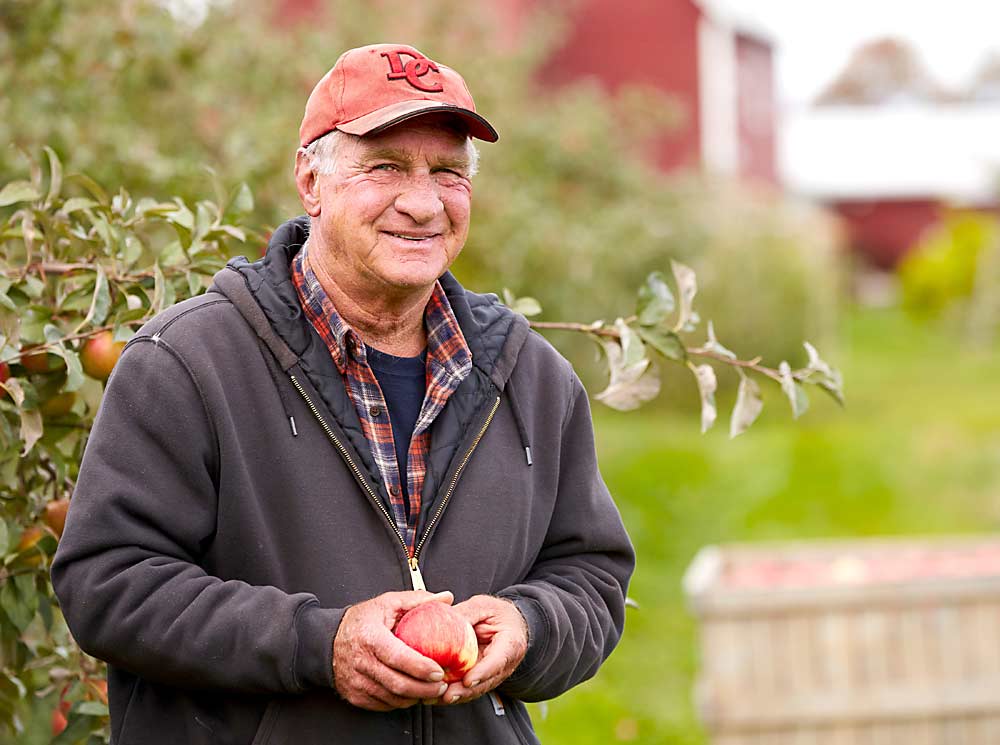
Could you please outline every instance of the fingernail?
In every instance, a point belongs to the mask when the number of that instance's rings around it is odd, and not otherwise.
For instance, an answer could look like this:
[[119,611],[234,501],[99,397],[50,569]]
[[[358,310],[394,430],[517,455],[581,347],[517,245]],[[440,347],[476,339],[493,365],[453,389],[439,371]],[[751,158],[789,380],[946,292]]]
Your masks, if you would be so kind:
[[449,703],[455,703],[460,698],[460,694],[455,693],[457,694],[452,694],[449,699]]
[[481,682],[480,680],[476,680],[471,683],[470,688],[475,688],[479,686]]
[[444,694],[447,689],[448,685],[446,683],[442,683],[439,689],[439,693],[437,694],[437,698],[439,698]]
[[430,674],[428,680],[432,682],[439,682],[443,680],[444,676],[443,672],[438,671]]

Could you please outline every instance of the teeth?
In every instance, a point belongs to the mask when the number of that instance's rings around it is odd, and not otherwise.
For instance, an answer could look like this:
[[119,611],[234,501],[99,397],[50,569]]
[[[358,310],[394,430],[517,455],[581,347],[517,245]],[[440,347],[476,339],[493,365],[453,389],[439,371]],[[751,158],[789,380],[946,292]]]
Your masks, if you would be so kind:
[[427,240],[430,236],[418,237],[408,236],[400,234],[394,233],[389,233],[395,237],[411,241],[420,241]]

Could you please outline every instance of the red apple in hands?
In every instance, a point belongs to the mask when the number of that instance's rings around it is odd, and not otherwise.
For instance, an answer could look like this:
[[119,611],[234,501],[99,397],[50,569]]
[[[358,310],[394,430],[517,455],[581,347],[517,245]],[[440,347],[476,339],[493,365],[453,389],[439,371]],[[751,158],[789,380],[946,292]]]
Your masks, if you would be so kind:
[[397,637],[413,649],[438,663],[444,671],[444,681],[448,683],[460,681],[478,660],[478,641],[472,625],[450,605],[436,601],[429,601],[415,607],[404,614],[393,631]]

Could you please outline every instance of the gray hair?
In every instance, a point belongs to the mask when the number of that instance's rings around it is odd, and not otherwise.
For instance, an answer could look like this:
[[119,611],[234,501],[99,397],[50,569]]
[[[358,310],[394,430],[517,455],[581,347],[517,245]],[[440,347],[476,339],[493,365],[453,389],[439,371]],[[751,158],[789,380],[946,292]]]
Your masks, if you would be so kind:
[[[333,130],[318,138],[305,147],[300,149],[307,161],[310,168],[316,173],[328,175],[336,172],[340,149],[347,142],[359,139],[359,137],[337,130]],[[472,177],[478,172],[479,158],[479,152],[470,136],[465,136],[465,144],[469,167],[468,177]]]

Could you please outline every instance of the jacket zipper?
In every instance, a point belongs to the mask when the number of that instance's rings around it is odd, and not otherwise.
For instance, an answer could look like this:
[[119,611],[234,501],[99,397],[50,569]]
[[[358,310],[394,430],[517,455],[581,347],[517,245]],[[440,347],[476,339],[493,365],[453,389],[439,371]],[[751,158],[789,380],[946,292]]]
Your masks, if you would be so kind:
[[395,522],[371,487],[347,450],[337,437],[320,412],[295,376],[290,375],[291,381],[306,403],[312,413],[353,472],[359,484],[363,487],[371,502],[383,515],[395,534],[404,553],[407,558],[414,589],[424,589],[423,581],[415,560],[409,556],[409,550],[404,539]]
[[424,544],[448,503],[456,486],[460,476],[491,422],[500,404],[501,399],[498,395],[490,412],[481,428],[454,474],[449,487],[417,545],[411,559],[412,567],[416,567],[421,550]]
[[357,481],[364,489],[370,501],[385,518],[395,534],[406,558],[413,590],[427,590],[418,563],[419,553],[433,527],[443,512],[457,484],[460,474],[484,435],[500,404],[500,397],[498,396],[485,422],[456,470],[448,489],[433,517],[411,556],[405,540],[395,522],[369,484],[348,451],[335,434],[298,380],[295,375],[290,375],[291,382],[302,397],[330,440],[338,450],[354,474]]

